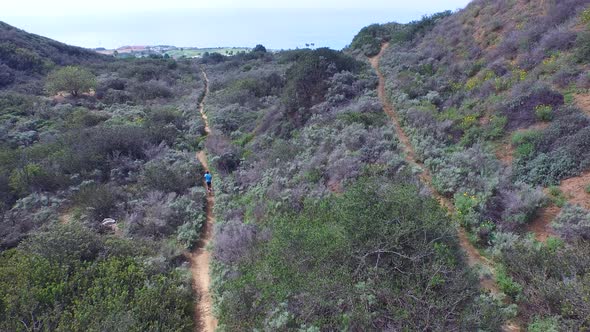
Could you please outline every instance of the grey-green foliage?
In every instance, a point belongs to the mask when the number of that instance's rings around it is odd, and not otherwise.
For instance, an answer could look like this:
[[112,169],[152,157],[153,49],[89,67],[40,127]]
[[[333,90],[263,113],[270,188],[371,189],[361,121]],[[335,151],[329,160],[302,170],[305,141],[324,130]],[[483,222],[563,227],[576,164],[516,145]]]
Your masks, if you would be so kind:
[[177,234],[177,240],[188,249],[194,246],[199,238],[201,229],[205,222],[206,216],[204,212],[206,201],[206,193],[204,188],[198,187],[191,189],[189,194],[181,197],[177,199],[170,205],[173,212],[173,218],[174,218],[183,223],[178,227]]
[[198,164],[193,155],[183,152],[167,149],[160,154],[160,155],[146,163],[140,176],[140,183],[150,190],[159,190],[165,192],[175,192],[179,194],[184,193],[187,189],[196,185],[199,183],[198,174],[202,174],[202,165]]
[[571,241],[582,240],[590,240],[590,211],[587,210],[577,205],[566,204],[555,219],[553,223],[553,227],[561,237]]

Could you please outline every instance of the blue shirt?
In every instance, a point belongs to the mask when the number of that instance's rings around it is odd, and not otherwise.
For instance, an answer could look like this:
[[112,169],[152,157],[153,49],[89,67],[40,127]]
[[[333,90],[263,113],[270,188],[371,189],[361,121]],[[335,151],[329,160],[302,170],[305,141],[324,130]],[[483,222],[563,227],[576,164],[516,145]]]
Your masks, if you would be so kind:
[[204,176],[204,177],[206,181],[207,182],[211,182],[212,176],[210,173],[206,173]]

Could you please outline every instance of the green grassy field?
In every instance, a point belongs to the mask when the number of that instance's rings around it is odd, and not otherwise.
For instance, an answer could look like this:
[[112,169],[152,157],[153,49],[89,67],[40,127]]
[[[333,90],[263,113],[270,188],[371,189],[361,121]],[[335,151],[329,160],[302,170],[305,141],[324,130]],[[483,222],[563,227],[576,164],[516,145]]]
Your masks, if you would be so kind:
[[181,56],[190,57],[200,57],[206,52],[212,53],[215,52],[219,53],[223,55],[230,55],[235,54],[242,51],[247,52],[251,50],[250,48],[238,47],[222,47],[218,48],[189,48],[173,50],[165,52],[167,54],[172,57],[183,57]]

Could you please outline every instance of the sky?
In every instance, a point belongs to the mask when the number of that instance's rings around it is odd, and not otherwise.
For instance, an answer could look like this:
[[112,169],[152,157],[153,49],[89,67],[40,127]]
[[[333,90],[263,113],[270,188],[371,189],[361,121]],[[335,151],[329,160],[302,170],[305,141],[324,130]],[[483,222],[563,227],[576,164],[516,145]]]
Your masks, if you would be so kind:
[[250,0],[237,1],[233,0],[109,0],[91,1],[69,0],[16,0],[3,2],[0,14],[0,20],[24,30],[70,44],[90,48],[98,47],[113,48],[126,45],[165,45],[206,47],[225,46],[243,46],[252,47],[257,44],[262,44],[271,49],[288,49],[303,47],[307,43],[339,49],[349,44],[356,33],[363,27],[373,23],[399,22],[404,23],[418,19],[422,16],[449,9],[454,10],[465,7],[469,0],[362,0],[300,0],[296,1]]

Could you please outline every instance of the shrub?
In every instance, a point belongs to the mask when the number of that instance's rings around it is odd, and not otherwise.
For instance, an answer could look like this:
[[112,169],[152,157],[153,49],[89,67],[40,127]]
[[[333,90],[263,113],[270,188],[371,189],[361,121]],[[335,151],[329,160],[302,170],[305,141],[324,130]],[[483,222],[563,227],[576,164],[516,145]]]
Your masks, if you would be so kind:
[[[519,225],[523,225],[531,220],[534,216],[538,208],[542,206],[545,201],[544,194],[540,188],[533,188],[521,183],[520,184],[516,184],[514,189],[501,192],[501,194],[503,201],[503,205],[505,208],[502,214],[502,221],[508,224],[513,223]],[[514,227],[507,226],[509,229]]]
[[541,314],[545,317],[552,316],[559,320],[559,330],[582,330],[589,327],[587,318],[590,313],[590,305],[584,300],[584,296],[590,296],[590,290],[588,281],[590,261],[587,256],[590,252],[590,247],[587,243],[581,242],[556,248],[543,245],[537,242],[527,240],[518,242],[513,246],[503,251],[501,259],[512,280],[522,286],[522,295],[520,299],[519,312],[525,321],[541,323],[537,317]]
[[76,129],[91,127],[95,126],[109,119],[109,115],[102,113],[92,112],[85,108],[76,108],[72,113],[68,114],[66,119],[64,119],[66,126],[70,128],[78,128]]
[[203,188],[194,188],[186,195],[178,196],[174,193],[165,193],[158,191],[150,191],[140,199],[131,202],[130,214],[126,215],[127,231],[131,234],[160,239],[176,233],[176,238],[183,247],[190,248],[195,244],[198,239],[202,225],[205,220],[204,210],[206,197]]
[[102,241],[94,233],[75,225],[58,225],[37,235],[20,248],[2,253],[0,257],[0,299],[3,306],[0,330],[16,331],[24,325],[49,330],[97,330],[104,329],[189,331],[193,329],[192,314],[194,309],[190,285],[178,271],[155,271],[152,265],[146,262],[144,253],[140,250],[128,249],[121,252],[120,247],[144,247],[137,241]]
[[33,51],[25,48],[19,47],[12,42],[3,40],[0,44],[0,60],[9,67],[16,70],[37,73],[44,72],[46,64],[41,56]]
[[579,77],[579,72],[575,69],[570,68],[566,68],[560,70],[554,74],[552,78],[552,82],[561,88],[565,88],[578,77]]
[[566,204],[559,214],[555,219],[553,223],[553,227],[560,236],[569,241],[582,240],[590,240],[590,212],[578,206],[574,205]]
[[34,193],[17,200],[10,206],[10,210],[6,211],[2,211],[3,222],[0,222],[0,249],[4,249],[14,247],[33,230],[55,221],[58,217],[58,209],[63,203],[63,199],[43,193]]
[[[271,229],[271,238],[256,244],[253,255],[246,254],[252,261],[245,259],[237,249],[225,258],[231,261],[237,260],[242,263],[232,264],[236,269],[221,288],[220,321],[230,329],[251,329],[262,326],[265,322],[279,325],[284,323],[283,318],[300,326],[313,324],[320,329],[340,329],[343,325],[342,315],[351,318],[345,320],[344,328],[354,330],[369,326],[379,329],[389,328],[415,330],[431,324],[449,329],[459,326],[474,329],[485,326],[494,329],[500,327],[502,314],[497,311],[497,304],[476,300],[477,295],[468,286],[477,281],[459,271],[460,258],[456,241],[442,211],[435,201],[418,196],[416,188],[401,184],[389,185],[379,179],[365,179],[342,196],[334,197],[317,202],[307,202],[300,212],[270,217],[264,224]],[[423,310],[435,302],[439,309],[432,311],[430,319],[423,320]],[[459,293],[469,294],[461,308],[452,305]],[[248,248],[253,242],[243,240],[236,243]],[[444,318],[450,313],[461,321],[454,322]],[[392,297],[378,294],[402,296],[400,301],[388,301]],[[275,310],[284,301],[289,304],[279,311]],[[229,245],[235,245],[237,236],[232,236]],[[338,303],[350,303],[338,310]],[[231,226],[244,231],[240,224]],[[483,312],[489,313],[489,317],[483,317]]]
[[553,115],[553,110],[551,106],[549,105],[539,105],[535,107],[535,114],[538,120],[543,121],[549,121],[552,119]]
[[342,53],[325,48],[320,48],[315,50],[303,50],[298,56],[298,58],[292,66],[286,71],[286,84],[283,95],[283,101],[289,114],[297,118],[295,120],[298,126],[306,121],[306,116],[305,111],[314,105],[322,101],[328,89],[326,80],[335,73],[342,71],[357,72],[362,67],[362,63]]
[[509,296],[516,301],[523,291],[523,287],[521,285],[514,281],[514,279],[508,275],[504,266],[498,265],[495,270],[496,272],[496,280],[501,291],[505,293]]
[[4,64],[0,64],[0,88],[3,87],[7,86],[11,84],[15,81],[15,74],[12,70],[11,68]]
[[559,149],[554,152],[549,154],[544,153],[536,154],[533,159],[528,161],[520,159],[515,162],[514,174],[516,179],[534,185],[550,185],[557,184],[560,180],[577,174],[579,165],[577,164],[575,156],[571,155],[562,149]]
[[574,43],[576,39],[576,32],[567,29],[561,28],[557,28],[550,31],[543,35],[535,52],[543,56],[548,56],[551,51],[568,50]]
[[67,66],[59,69],[49,74],[47,78],[46,89],[50,94],[55,94],[61,91],[65,91],[70,92],[73,96],[77,96],[80,92],[88,92],[92,89],[96,88],[96,77],[89,71],[83,68],[71,66]]
[[182,194],[186,192],[188,188],[195,186],[199,183],[199,178],[203,170],[196,162],[193,157],[187,154],[170,151],[169,152],[145,164],[140,176],[140,183],[144,186],[152,190],[157,190],[165,193],[174,192],[178,194]]
[[141,82],[146,82],[152,80],[158,80],[162,78],[166,73],[166,67],[163,65],[164,61],[152,59],[134,59],[134,61],[128,61],[124,63],[125,68],[121,71],[124,76],[130,78],[134,78]]
[[100,254],[104,245],[103,241],[96,233],[89,229],[78,224],[73,223],[63,224],[56,224],[45,230],[36,234],[21,245],[24,250],[33,254],[46,258],[52,262],[65,265],[74,264],[91,261],[97,258]]
[[244,260],[248,260],[253,259],[252,255],[256,243],[261,240],[261,236],[259,232],[259,227],[253,224],[245,224],[239,221],[234,220],[217,226],[216,228],[214,257],[227,266],[233,266],[240,263]]
[[590,31],[583,31],[578,34],[575,44],[575,57],[578,62],[582,63],[586,63],[590,62]]
[[202,188],[192,188],[188,195],[181,196],[173,202],[171,206],[172,212],[172,217],[175,223],[183,223],[178,227],[177,236],[177,240],[187,248],[191,248],[196,245],[201,233],[201,229],[206,220],[205,210],[206,202],[206,191]]
[[11,174],[9,180],[9,184],[13,191],[22,197],[36,190],[50,190],[55,188],[55,183],[52,176],[45,171],[39,164],[27,164],[26,166],[20,169],[14,169]]
[[558,317],[555,316],[543,318],[536,316],[530,324],[528,325],[527,330],[531,332],[559,332],[560,323]]
[[507,127],[510,131],[518,128],[527,127],[535,123],[536,121],[535,109],[540,105],[545,106],[550,106],[555,109],[564,104],[563,95],[545,86],[541,85],[532,88],[532,91],[526,93],[525,95],[517,96],[515,100],[505,104],[502,108],[502,113],[507,117],[508,121]]
[[581,12],[580,17],[581,22],[585,24],[590,24],[590,8]]
[[104,218],[113,217],[120,199],[121,195],[119,191],[110,185],[106,185],[90,183],[82,186],[78,193],[74,196],[73,200],[76,205],[84,209],[84,213],[88,216],[90,225],[97,228],[99,224]]
[[169,86],[163,81],[150,80],[146,82],[140,83],[131,87],[130,89],[135,100],[139,101],[150,100],[160,98],[169,98],[173,96],[173,93]]

